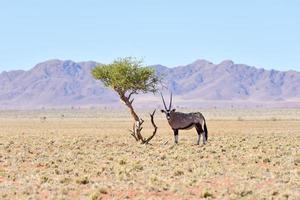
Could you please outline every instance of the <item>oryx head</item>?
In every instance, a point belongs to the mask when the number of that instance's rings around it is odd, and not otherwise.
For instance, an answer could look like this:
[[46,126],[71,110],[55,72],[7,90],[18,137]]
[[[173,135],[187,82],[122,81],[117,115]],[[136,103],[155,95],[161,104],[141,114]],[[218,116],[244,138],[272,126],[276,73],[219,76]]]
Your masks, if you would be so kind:
[[170,120],[170,114],[173,112],[175,112],[175,109],[172,109],[172,92],[170,98],[169,108],[167,108],[164,98],[162,94],[161,92],[161,94],[162,99],[164,106],[165,110],[162,109],[161,112],[166,114],[167,121],[168,120]]

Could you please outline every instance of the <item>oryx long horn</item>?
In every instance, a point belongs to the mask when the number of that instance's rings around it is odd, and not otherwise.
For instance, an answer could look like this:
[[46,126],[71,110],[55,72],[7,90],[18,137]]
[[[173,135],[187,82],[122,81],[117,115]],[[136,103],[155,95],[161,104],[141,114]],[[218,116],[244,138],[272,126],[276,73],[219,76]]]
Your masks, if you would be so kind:
[[164,98],[161,92],[160,92],[162,99],[165,109],[166,111],[167,109]]
[[172,91],[171,94],[170,99],[169,110],[171,110],[172,104]]

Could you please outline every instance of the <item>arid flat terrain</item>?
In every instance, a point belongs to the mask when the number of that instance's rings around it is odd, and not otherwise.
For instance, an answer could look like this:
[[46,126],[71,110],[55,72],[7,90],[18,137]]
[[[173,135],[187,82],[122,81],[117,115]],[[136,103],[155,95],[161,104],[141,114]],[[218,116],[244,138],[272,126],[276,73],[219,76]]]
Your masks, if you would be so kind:
[[[157,136],[152,140],[150,145],[142,145],[135,142],[128,130],[132,125],[126,110],[84,110],[12,111],[0,111],[0,199],[199,199],[203,198],[220,199],[300,199],[300,109],[279,109],[217,110],[202,110],[206,117],[209,134],[208,143],[204,145],[196,145],[197,135],[195,130],[183,131],[179,132],[179,144],[174,146],[172,132],[162,114],[157,112],[155,119],[158,129]],[[152,127],[146,112],[141,115],[146,119],[143,135],[151,135]]]

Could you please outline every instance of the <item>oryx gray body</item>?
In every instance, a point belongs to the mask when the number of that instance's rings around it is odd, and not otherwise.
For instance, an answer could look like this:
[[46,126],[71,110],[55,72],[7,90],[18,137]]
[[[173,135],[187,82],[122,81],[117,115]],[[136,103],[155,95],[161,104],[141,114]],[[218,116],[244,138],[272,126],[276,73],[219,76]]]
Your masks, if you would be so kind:
[[166,114],[166,119],[167,117],[168,122],[174,133],[175,141],[175,143],[178,143],[178,136],[179,130],[187,130],[195,127],[197,131],[198,135],[197,145],[198,144],[200,143],[200,137],[202,133],[203,139],[203,144],[205,144],[208,138],[208,133],[204,116],[199,112],[188,113],[176,112],[176,110],[175,109],[171,109],[172,105],[172,93],[171,95],[169,108],[166,107],[164,99],[162,95],[161,94],[162,98],[164,104],[165,110],[161,110],[162,112]]

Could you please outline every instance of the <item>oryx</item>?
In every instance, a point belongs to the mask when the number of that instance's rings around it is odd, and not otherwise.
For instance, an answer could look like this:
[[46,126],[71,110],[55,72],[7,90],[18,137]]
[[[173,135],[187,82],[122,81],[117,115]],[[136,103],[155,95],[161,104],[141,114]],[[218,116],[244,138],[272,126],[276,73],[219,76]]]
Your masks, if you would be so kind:
[[169,108],[167,108],[162,92],[161,95],[165,110],[161,110],[161,112],[165,113],[169,124],[172,129],[174,133],[175,142],[177,145],[178,141],[178,136],[179,130],[185,130],[190,129],[194,127],[196,128],[198,134],[198,138],[197,142],[198,146],[200,142],[200,136],[202,133],[203,139],[203,144],[205,144],[208,138],[208,133],[205,119],[202,113],[198,112],[188,113],[176,112],[176,110],[172,108],[172,92],[170,98]]

